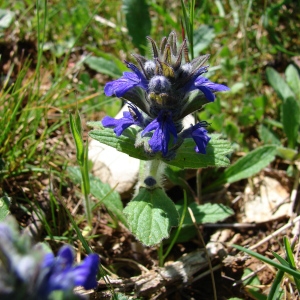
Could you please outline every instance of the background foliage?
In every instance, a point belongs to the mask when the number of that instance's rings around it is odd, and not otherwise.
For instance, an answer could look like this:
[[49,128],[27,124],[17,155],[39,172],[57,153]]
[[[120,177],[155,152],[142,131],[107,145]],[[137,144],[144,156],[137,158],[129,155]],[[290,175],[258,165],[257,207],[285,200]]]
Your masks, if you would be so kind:
[[[131,53],[149,54],[145,36],[150,35],[155,40],[159,40],[174,29],[179,35],[182,31],[183,17],[180,1],[149,0],[145,1],[82,1],[67,0],[55,1],[15,1],[0,1],[0,87],[0,124],[1,128],[0,145],[1,219],[8,213],[8,207],[17,218],[21,227],[26,227],[37,221],[42,222],[42,228],[36,238],[48,241],[54,250],[63,242],[68,242],[80,248],[82,243],[87,254],[102,233],[95,230],[85,236],[87,225],[80,207],[77,203],[81,196],[79,170],[67,168],[76,165],[76,151],[69,126],[69,113],[78,109],[82,118],[81,138],[87,142],[87,121],[100,121],[105,114],[114,116],[122,106],[121,100],[106,98],[103,93],[103,86],[108,81],[119,77],[126,68],[122,60],[132,61]],[[219,1],[196,1],[193,23],[193,42],[194,56],[211,53],[208,77],[213,81],[224,84],[231,88],[230,92],[219,95],[214,102],[198,113],[198,118],[210,122],[210,132],[221,134],[232,143],[236,152],[230,157],[233,163],[242,155],[243,157],[225,171],[206,169],[202,171],[202,192],[214,192],[220,185],[231,183],[250,178],[270,163],[276,168],[285,172],[292,182],[300,174],[297,165],[299,161],[300,92],[299,66],[300,40],[300,11],[299,2],[290,0],[276,1]],[[122,203],[118,194],[113,192],[94,177],[90,177],[105,194],[91,189],[96,205],[93,214],[99,217],[96,208],[104,204],[109,213],[108,224],[110,228],[118,228],[118,219],[126,223],[122,211]]]

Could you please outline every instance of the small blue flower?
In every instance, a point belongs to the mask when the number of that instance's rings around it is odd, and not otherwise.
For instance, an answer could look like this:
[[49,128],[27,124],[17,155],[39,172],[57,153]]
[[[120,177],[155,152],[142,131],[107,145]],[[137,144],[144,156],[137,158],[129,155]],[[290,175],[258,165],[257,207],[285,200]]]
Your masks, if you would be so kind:
[[158,116],[158,117],[154,119],[151,123],[146,126],[142,133],[143,137],[145,134],[154,130],[153,134],[148,143],[154,153],[158,152],[162,152],[163,156],[166,156],[168,152],[168,145],[172,134],[174,138],[174,144],[177,140],[177,131],[175,126],[172,120],[171,114],[166,111],[161,111]]
[[71,291],[77,286],[82,286],[86,289],[91,289],[97,286],[96,276],[98,271],[99,257],[95,254],[91,254],[87,257],[84,260],[80,265],[73,266],[74,256],[71,246],[65,245],[59,251],[57,257],[56,257],[51,253],[46,254],[43,262],[41,266],[41,276],[38,294],[46,298],[51,292],[56,290]]
[[132,125],[135,125],[142,126],[143,122],[143,117],[139,110],[133,105],[132,104],[128,104],[129,112],[123,112],[123,118],[119,119],[115,119],[111,117],[107,116],[103,118],[102,123],[103,126],[109,128],[114,128],[114,131],[117,136],[120,136],[123,132],[126,129]]
[[206,154],[206,149],[207,145],[211,138],[207,135],[207,130],[203,127],[206,126],[206,121],[204,126],[203,122],[201,122],[191,127],[191,136],[194,140],[196,144],[195,150],[197,153]]

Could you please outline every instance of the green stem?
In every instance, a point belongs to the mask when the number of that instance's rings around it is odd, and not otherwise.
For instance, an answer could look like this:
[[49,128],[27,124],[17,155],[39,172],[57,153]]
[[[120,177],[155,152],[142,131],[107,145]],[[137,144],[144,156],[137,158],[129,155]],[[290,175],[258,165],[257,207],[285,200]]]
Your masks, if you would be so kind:
[[[148,189],[161,188],[163,188],[162,183],[162,179],[166,165],[164,162],[158,159],[154,159],[154,160],[145,161],[141,161],[140,168],[139,183],[139,187],[144,187]],[[153,180],[149,180],[150,177]]]

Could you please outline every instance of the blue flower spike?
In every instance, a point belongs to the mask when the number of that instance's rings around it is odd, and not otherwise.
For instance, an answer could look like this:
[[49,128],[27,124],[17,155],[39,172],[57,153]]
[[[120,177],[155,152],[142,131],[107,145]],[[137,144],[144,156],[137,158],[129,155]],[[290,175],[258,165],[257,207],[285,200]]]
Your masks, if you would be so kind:
[[[170,142],[173,149],[177,149],[183,140],[177,140],[177,136],[183,131],[182,121],[185,116],[202,108],[202,106],[215,100],[215,93],[229,90],[228,86],[212,82],[202,75],[208,71],[207,61],[210,55],[203,55],[190,61],[188,54],[187,42],[185,39],[181,46],[177,47],[177,37],[175,32],[171,32],[168,38],[163,38],[159,48],[149,36],[153,56],[151,60],[139,55],[133,55],[138,65],[125,61],[126,65],[133,72],[125,72],[121,78],[107,83],[104,89],[106,96],[114,96],[125,99],[129,102],[129,112],[123,113],[123,118],[117,120],[106,116],[102,121],[103,127],[113,128],[116,135],[120,136],[129,126],[136,125],[141,127],[141,138],[147,138],[148,147],[144,142],[144,151],[151,156],[156,153],[161,153],[164,158],[168,157]],[[193,138],[196,144],[195,152],[205,154],[207,145],[210,139],[207,134],[207,130],[203,126],[203,121],[191,127],[189,138]]]

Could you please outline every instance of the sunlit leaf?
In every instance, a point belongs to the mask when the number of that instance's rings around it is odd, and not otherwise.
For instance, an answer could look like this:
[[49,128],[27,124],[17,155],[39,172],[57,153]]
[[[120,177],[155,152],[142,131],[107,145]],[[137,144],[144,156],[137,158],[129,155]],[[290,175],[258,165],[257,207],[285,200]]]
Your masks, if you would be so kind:
[[[181,168],[203,168],[213,166],[223,167],[229,165],[229,160],[226,156],[233,151],[230,144],[228,141],[220,139],[218,135],[211,135],[211,139],[206,149],[207,153],[205,154],[200,154],[195,152],[195,143],[192,138],[185,139],[184,143],[180,147],[177,152],[175,159],[171,160],[163,160],[167,164]],[[149,157],[145,153],[142,147],[137,148],[134,146],[137,133],[137,129],[132,127],[126,130],[122,136],[117,137],[112,129],[107,128],[101,129],[99,128],[103,128],[100,122],[89,122],[88,125],[99,129],[95,129],[89,132],[89,136],[98,141],[115,148],[119,151],[127,154],[133,157],[143,160],[149,160]]]
[[203,190],[209,190],[215,187],[226,183],[230,183],[253,176],[264,168],[271,162],[274,160],[276,154],[277,146],[273,145],[267,145],[258,148],[250,152],[243,157],[237,160],[234,164],[227,168],[221,176],[212,184]]
[[281,99],[282,100],[284,100],[290,97],[294,97],[294,94],[290,88],[284,80],[277,71],[270,67],[268,67],[266,71],[267,78],[269,82],[277,94]]
[[300,102],[300,77],[299,73],[297,69],[294,65],[290,64],[285,70],[286,80],[290,88],[291,88],[297,97],[298,94],[298,99]]
[[178,213],[174,204],[170,198],[165,193],[162,189],[158,188],[151,190],[140,188],[138,193],[129,203],[124,210],[131,232],[145,245],[149,246],[158,244],[163,239],[168,238],[171,228],[178,225]]
[[123,4],[122,8],[126,18],[126,23],[128,30],[129,35],[132,37],[132,41],[134,45],[138,48],[140,53],[143,55],[145,54],[145,47],[147,43],[146,37],[150,35],[151,27],[151,21],[149,11],[149,7],[146,0],[123,0]]
[[6,196],[4,196],[0,198],[0,221],[3,221],[5,217],[9,214],[9,209],[11,202],[10,198]]
[[288,139],[288,144],[289,148],[295,148],[297,141],[299,133],[300,119],[300,108],[299,104],[294,97],[288,97],[283,101],[282,108],[282,119],[283,129]]
[[4,29],[9,27],[13,20],[14,19],[15,13],[9,10],[6,10],[0,9],[0,29]]
[[96,71],[97,72],[108,75],[114,78],[118,78],[122,76],[122,72],[113,60],[109,60],[102,57],[98,57],[90,56],[91,57],[87,57],[84,61],[86,65],[87,64],[89,68]]
[[[189,205],[194,215],[197,224],[211,223],[215,223],[221,221],[222,221],[227,218],[234,214],[234,211],[230,208],[222,204],[214,204],[208,203],[201,205],[195,204],[197,203],[193,203]],[[184,225],[192,225],[193,223],[191,218],[189,214],[186,214],[186,216],[184,220]],[[183,207],[178,205],[178,210],[181,215],[182,211]]]

